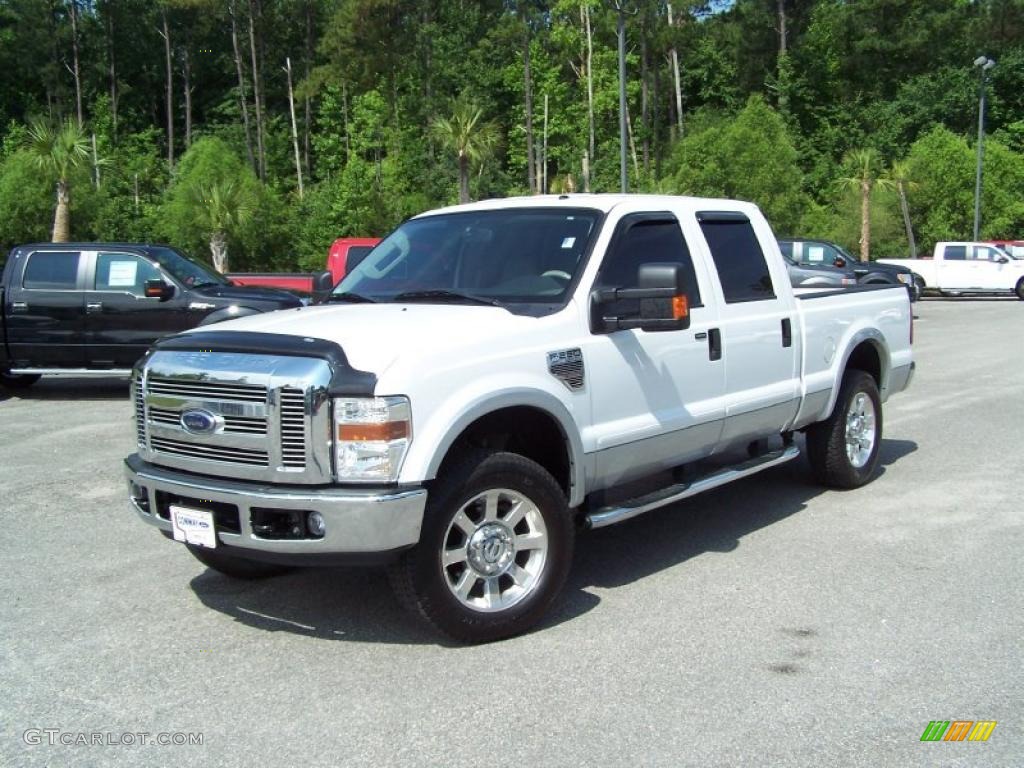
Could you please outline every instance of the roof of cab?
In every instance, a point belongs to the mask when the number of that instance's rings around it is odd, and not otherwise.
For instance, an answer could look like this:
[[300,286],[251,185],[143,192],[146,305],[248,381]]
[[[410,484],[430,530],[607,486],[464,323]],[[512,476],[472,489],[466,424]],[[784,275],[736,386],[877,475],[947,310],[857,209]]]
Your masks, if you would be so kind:
[[476,210],[491,210],[518,207],[543,207],[592,208],[607,214],[617,206],[627,204],[631,205],[643,204],[653,210],[675,207],[681,204],[696,211],[706,209],[750,212],[759,210],[755,204],[736,200],[667,195],[606,193],[597,194],[581,193],[569,193],[556,195],[543,195],[496,198],[465,204],[446,207],[425,212],[419,215],[426,216],[447,213],[469,212]]

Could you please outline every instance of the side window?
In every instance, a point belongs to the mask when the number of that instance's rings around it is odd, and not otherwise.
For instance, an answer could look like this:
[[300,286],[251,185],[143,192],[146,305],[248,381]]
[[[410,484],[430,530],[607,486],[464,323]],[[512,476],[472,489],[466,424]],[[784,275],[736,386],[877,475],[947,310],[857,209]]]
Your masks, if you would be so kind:
[[23,287],[27,289],[72,290],[76,289],[80,252],[41,251],[30,254],[23,278]]
[[743,214],[707,212],[697,214],[701,228],[708,245],[722,286],[726,303],[733,303],[774,299],[776,296],[766,260],[750,221]]
[[980,261],[995,261],[997,254],[994,248],[983,246],[975,246],[973,256],[974,259]]
[[794,250],[794,246],[793,242],[789,241],[780,241],[779,244],[780,250],[783,256],[788,259],[792,260],[794,258],[793,254]]
[[[683,267],[688,303],[691,308],[702,306],[699,288],[691,256],[678,221],[669,214],[658,218],[651,218],[644,214],[627,216],[623,218],[612,241],[611,251],[606,257],[597,278],[595,288],[636,288],[639,267],[646,263],[676,263]],[[615,313],[629,311],[628,304],[636,305],[638,300],[620,300],[611,310]]]
[[944,258],[946,260],[966,260],[966,245],[945,245]]
[[100,252],[97,256],[95,280],[95,289],[99,291],[118,291],[131,293],[140,297],[144,296],[144,285],[147,280],[161,278],[161,274],[157,268],[146,260],[132,254]]

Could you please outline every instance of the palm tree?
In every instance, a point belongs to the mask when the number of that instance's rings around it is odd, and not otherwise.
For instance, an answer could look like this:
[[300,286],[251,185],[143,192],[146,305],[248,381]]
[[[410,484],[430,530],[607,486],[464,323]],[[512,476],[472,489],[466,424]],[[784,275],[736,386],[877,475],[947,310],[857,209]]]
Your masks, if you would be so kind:
[[860,261],[865,262],[870,261],[870,205],[871,193],[875,185],[889,189],[893,184],[887,179],[879,178],[878,171],[880,164],[880,157],[877,151],[870,148],[849,151],[844,159],[844,165],[854,170],[854,176],[841,178],[837,181],[842,188],[859,190],[861,198],[861,218]]
[[192,204],[196,221],[207,234],[213,265],[217,271],[223,273],[228,271],[229,258],[228,251],[228,237],[237,234],[251,217],[254,206],[250,195],[241,187],[232,181],[218,181],[208,185],[198,184],[189,188],[189,199]]
[[74,169],[89,161],[89,146],[82,127],[75,121],[69,118],[58,127],[40,120],[33,122],[28,130],[28,151],[39,168],[51,177],[56,177],[56,195],[57,199],[53,225],[52,242],[67,242],[70,238],[70,177]]
[[919,186],[911,177],[910,163],[906,161],[894,161],[887,172],[885,179],[896,190],[898,194],[908,240],[910,258],[915,258],[917,254],[916,244],[912,227],[907,196],[907,192],[915,189]]
[[482,122],[483,112],[478,105],[461,97],[455,104],[451,118],[437,118],[431,125],[431,133],[444,147],[457,155],[459,174],[459,203],[470,202],[469,183],[470,163],[482,163],[492,155],[498,143],[498,130],[492,122]]

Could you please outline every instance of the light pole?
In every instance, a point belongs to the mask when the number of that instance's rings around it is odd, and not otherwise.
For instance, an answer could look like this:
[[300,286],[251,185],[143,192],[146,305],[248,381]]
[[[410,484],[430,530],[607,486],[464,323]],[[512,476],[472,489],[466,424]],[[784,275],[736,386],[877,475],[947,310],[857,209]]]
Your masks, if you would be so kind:
[[625,63],[625,17],[628,12],[626,8],[627,0],[609,0],[612,9],[616,11],[618,16],[617,23],[618,58],[619,80],[619,121],[620,143],[620,184],[622,193],[628,192],[627,158],[627,137]]
[[981,199],[984,149],[984,122],[985,100],[985,88],[987,72],[995,66],[995,62],[985,56],[979,56],[974,62],[974,66],[980,68],[979,103],[976,181],[974,206],[973,241],[979,241]]

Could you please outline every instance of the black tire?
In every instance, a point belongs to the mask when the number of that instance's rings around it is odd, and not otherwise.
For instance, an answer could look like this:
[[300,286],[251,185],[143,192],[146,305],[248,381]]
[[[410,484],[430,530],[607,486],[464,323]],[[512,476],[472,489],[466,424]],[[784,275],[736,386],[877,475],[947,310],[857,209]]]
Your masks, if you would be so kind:
[[[844,375],[835,408],[827,420],[812,425],[807,431],[808,457],[816,479],[823,484],[834,488],[851,489],[866,485],[873,477],[877,468],[883,430],[881,402],[876,381],[871,375],[858,369],[849,369]],[[847,441],[847,418],[858,395],[865,395],[870,401],[873,408],[873,439],[867,459],[859,466],[849,456]]]
[[[460,642],[479,643],[507,638],[528,630],[542,618],[562,590],[571,565],[575,531],[564,493],[553,477],[542,466],[517,454],[474,450],[460,457],[430,489],[419,543],[388,570],[397,600],[442,633]],[[488,519],[473,520],[476,510],[482,513],[484,501],[473,502],[487,492],[527,500],[534,526],[542,522],[546,543],[542,564],[536,571],[529,589],[508,607],[489,610],[481,606],[490,599],[483,593],[490,581],[507,591],[495,594],[498,601],[515,592],[514,579],[506,573],[486,578],[471,569],[472,556],[463,554],[463,562],[442,566],[442,552],[471,551],[474,538],[456,529],[456,519],[460,514],[482,533]],[[507,567],[529,568],[535,553],[513,546],[507,552],[511,560]],[[474,585],[463,600],[456,596],[454,583],[462,577]],[[523,521],[509,529],[517,543],[525,530]],[[511,506],[501,513],[496,522],[513,517]],[[491,542],[487,539],[476,551],[478,559]],[[467,604],[471,600],[480,602],[480,609]],[[463,536],[465,544],[451,537]],[[481,594],[473,596],[478,586]]]
[[1017,283],[1015,289],[1015,293],[1019,300],[1024,300],[1024,278],[1021,278]]
[[15,390],[22,390],[27,389],[40,380],[41,376],[37,374],[15,375],[9,373],[5,371],[0,371],[0,385],[8,389]]
[[190,545],[186,545],[189,552],[198,560],[209,568],[232,578],[244,580],[252,580],[271,577],[283,574],[293,570],[292,567],[249,560],[225,554],[222,550]]
[[923,295],[926,288],[926,284],[923,278],[919,275],[915,273],[913,276],[913,282],[918,292],[919,296]]

